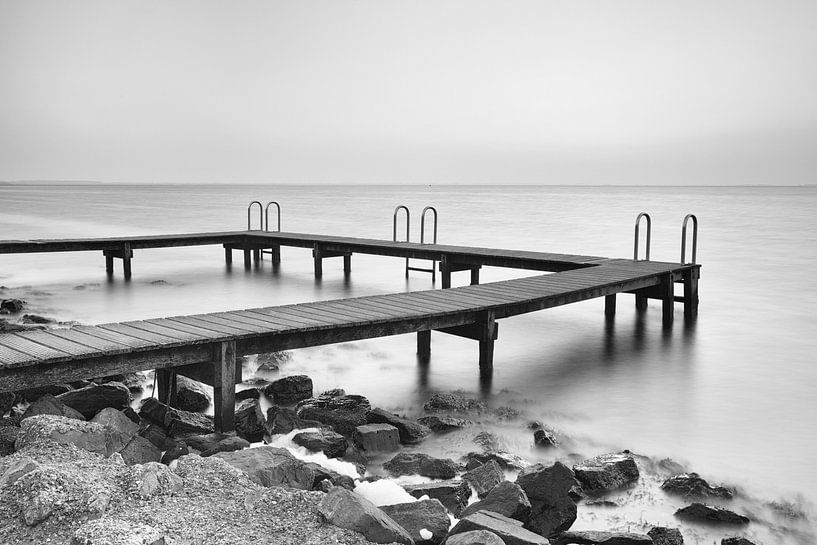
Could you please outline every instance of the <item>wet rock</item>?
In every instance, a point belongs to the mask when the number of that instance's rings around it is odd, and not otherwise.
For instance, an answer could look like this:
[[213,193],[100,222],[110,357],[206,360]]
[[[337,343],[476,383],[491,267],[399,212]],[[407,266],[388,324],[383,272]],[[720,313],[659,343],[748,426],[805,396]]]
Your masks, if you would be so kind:
[[397,428],[389,424],[365,424],[367,425],[357,426],[353,435],[353,441],[356,446],[365,451],[370,452],[389,452],[397,450],[400,448],[399,432]]
[[707,481],[703,479],[696,473],[685,473],[670,477],[661,485],[661,489],[670,494],[677,495],[686,498],[713,498],[732,499],[733,493],[728,489],[721,486],[711,486]]
[[275,403],[288,405],[311,398],[313,394],[313,383],[310,377],[306,375],[292,375],[274,381],[264,388],[264,392],[268,397],[272,398]]
[[321,396],[304,400],[297,405],[297,416],[302,419],[315,420],[331,426],[337,432],[349,437],[353,434],[356,427],[367,423],[366,416],[371,409],[370,403],[365,397],[357,395],[348,395],[344,396]]
[[24,457],[19,459],[9,466],[6,470],[0,477],[0,490],[15,483],[19,478],[28,473],[35,470],[40,469],[40,465],[34,460],[28,457]]
[[460,480],[447,480],[441,481],[411,485],[404,485],[403,487],[408,493],[416,498],[420,498],[427,495],[430,498],[439,500],[453,515],[459,516],[461,512],[466,506],[472,494],[471,489],[467,482]]
[[504,480],[504,474],[502,470],[495,461],[491,460],[484,464],[468,471],[463,476],[463,480],[467,481],[475,490],[479,498],[484,499],[491,491],[496,486]]
[[126,464],[129,465],[144,464],[150,462],[159,462],[162,457],[162,452],[147,439],[138,435],[134,435],[130,440],[119,452]]
[[705,522],[721,524],[730,524],[741,525],[750,523],[748,518],[733,511],[715,506],[711,506],[696,502],[691,504],[676,511],[674,515],[681,519],[696,522]]
[[150,397],[143,400],[140,407],[139,414],[141,417],[154,423],[161,426],[165,426],[165,418],[168,412],[171,408],[152,397]]
[[171,462],[191,453],[186,443],[182,441],[174,444],[171,448],[166,450],[162,456],[161,463],[168,466]]
[[214,433],[202,435],[191,436],[185,437],[185,442],[188,446],[200,452],[200,456],[204,457],[208,457],[221,452],[230,452],[250,447],[250,443],[246,440],[233,434]]
[[348,490],[354,490],[355,486],[354,480],[351,477],[344,475],[313,462],[307,462],[306,466],[314,472],[312,490],[319,490],[326,486],[322,483],[328,482],[333,486],[339,486]]
[[285,363],[291,359],[290,353],[286,352],[274,352],[270,353],[266,353],[257,355],[258,370],[265,371],[274,371],[279,369],[281,364]]
[[470,505],[463,510],[461,517],[466,517],[469,515],[481,510],[494,512],[519,521],[524,523],[528,520],[530,513],[531,505],[525,493],[518,484],[507,481],[503,481],[498,484],[487,494],[485,498]]
[[15,444],[16,451],[27,446],[43,442],[53,442],[65,444],[73,444],[82,449],[107,457],[123,448],[124,442],[121,434],[102,425],[59,416],[47,415],[38,415],[27,418],[21,422],[21,428]]
[[632,533],[620,533],[597,531],[566,531],[558,536],[552,543],[556,545],[578,544],[579,545],[652,545],[653,541],[648,535]]
[[49,415],[60,416],[80,420],[85,420],[85,418],[81,413],[65,404],[61,401],[50,394],[45,394],[34,402],[26,409],[21,418],[23,420],[38,415]]
[[485,403],[456,394],[452,393],[434,393],[423,406],[424,410],[431,412],[441,412],[445,411],[456,412],[467,412],[471,411],[482,412],[487,410]]
[[497,451],[493,452],[486,452],[480,453],[474,452],[468,453],[465,457],[466,465],[466,469],[471,470],[490,461],[495,461],[501,468],[511,470],[520,470],[531,465],[526,460],[519,456],[505,451]]
[[16,401],[16,394],[13,392],[0,392],[0,417],[5,416],[10,410]]
[[174,439],[170,438],[167,434],[166,430],[157,424],[150,424],[139,432],[140,436],[144,437],[161,450],[165,451],[173,448],[178,442]]
[[544,429],[539,429],[534,432],[533,436],[535,445],[541,447],[554,447],[559,446],[555,436],[551,431]]
[[207,389],[203,384],[182,375],[176,375],[177,387],[177,393],[175,407],[181,410],[193,412],[200,412],[205,410],[211,405],[211,397]]
[[31,314],[24,314],[21,319],[20,322],[24,324],[37,324],[42,325],[56,323],[53,319],[37,315]]
[[30,329],[30,328],[24,325],[13,323],[8,321],[4,319],[0,319],[0,333],[12,333],[22,331],[26,331]]
[[348,445],[346,438],[336,432],[325,430],[314,432],[303,432],[296,434],[293,438],[293,442],[312,451],[318,452],[322,452],[329,458],[338,458],[344,456]]
[[72,545],[165,545],[171,542],[165,540],[163,533],[150,525],[107,517],[103,519],[92,520],[82,523],[75,532],[71,544]]
[[99,377],[92,380],[97,384],[103,384],[111,382],[118,382],[123,384],[128,388],[131,393],[139,393],[144,390],[145,378],[141,373],[134,372],[123,374],[111,375],[104,377]]
[[332,396],[335,397],[340,396],[344,396],[346,395],[346,391],[342,388],[335,388],[333,389],[327,390],[322,393],[322,395]]
[[167,429],[170,436],[176,438],[183,438],[192,435],[198,435],[212,433],[214,432],[214,427],[213,420],[211,416],[185,411],[172,409],[167,413],[165,421]]
[[55,396],[60,401],[81,413],[86,419],[90,419],[101,410],[108,407],[121,410],[129,406],[131,399],[130,392],[124,384],[113,382],[101,385],[90,385]]
[[754,543],[742,537],[729,537],[721,539],[721,545],[755,545]]
[[636,482],[639,477],[639,472],[636,464],[631,455],[627,453],[613,453],[594,457],[574,466],[573,470],[585,493],[596,495],[625,487]]
[[648,531],[647,534],[653,541],[653,545],[684,545],[684,540],[680,531],[676,528],[658,527],[654,527]]
[[484,530],[492,533],[501,538],[506,545],[548,545],[549,541],[545,538],[522,527],[520,522],[489,511],[480,511],[460,520],[449,532],[449,536],[476,530]]
[[473,530],[449,536],[445,541],[445,545],[505,545],[505,543],[500,537],[493,533],[485,530]]
[[419,418],[418,422],[437,433],[444,433],[461,429],[472,424],[469,420],[447,416],[437,415],[432,415]]
[[542,464],[537,464],[524,469],[519,473],[516,482],[525,492],[531,504],[531,513],[526,527],[542,535],[549,536],[568,530],[577,517],[577,505],[569,495],[571,490],[576,484],[576,480],[572,471],[559,461],[551,466],[547,467]]
[[246,473],[250,480],[262,486],[270,487],[282,485],[305,490],[312,490],[316,477],[315,471],[304,462],[294,457],[287,449],[264,446],[237,451],[216,453],[213,457],[222,459]]
[[155,462],[149,462],[142,465],[135,465],[130,476],[131,484],[132,488],[140,495],[145,497],[160,496],[169,496],[177,494],[181,492],[183,488],[183,483],[182,478],[175,474],[165,465]]
[[4,299],[0,301],[0,314],[5,314],[16,313],[21,312],[24,308],[25,302],[19,299]]
[[236,401],[240,401],[248,399],[259,399],[261,392],[256,388],[250,388],[242,390],[235,392],[235,397]]
[[449,479],[455,476],[460,469],[460,466],[452,460],[435,458],[423,453],[399,453],[390,460],[383,464],[383,468],[395,476],[410,475],[416,474],[436,479]]
[[270,435],[283,434],[289,433],[295,429],[312,428],[326,428],[324,424],[315,420],[305,420],[298,417],[294,409],[276,406],[272,406],[267,411],[265,426],[266,433]]
[[419,423],[396,415],[379,408],[375,408],[367,414],[367,422],[371,424],[388,424],[395,427],[399,432],[400,443],[409,445],[418,443],[431,433],[431,429]]
[[123,436],[123,440],[128,441],[138,433],[139,429],[139,425],[126,416],[123,412],[113,408],[105,408],[95,415],[90,421],[102,425],[118,432]]
[[368,540],[377,543],[397,543],[413,545],[414,541],[406,531],[381,510],[364,498],[340,487],[334,487],[327,493],[318,506],[318,510],[327,522],[336,526],[359,532]]
[[439,500],[432,499],[413,502],[382,506],[379,508],[385,513],[408,533],[417,545],[437,545],[446,537],[451,522],[445,508]]
[[265,433],[265,418],[258,399],[248,399],[240,402],[236,406],[234,420],[236,433],[244,439],[250,442],[258,442],[262,440]]
[[502,441],[496,434],[486,431],[482,431],[473,438],[474,443],[480,446],[486,452],[493,452],[500,451],[502,446]]
[[20,431],[20,428],[16,426],[4,426],[0,425],[0,456],[7,456],[11,454],[15,451],[15,443]]

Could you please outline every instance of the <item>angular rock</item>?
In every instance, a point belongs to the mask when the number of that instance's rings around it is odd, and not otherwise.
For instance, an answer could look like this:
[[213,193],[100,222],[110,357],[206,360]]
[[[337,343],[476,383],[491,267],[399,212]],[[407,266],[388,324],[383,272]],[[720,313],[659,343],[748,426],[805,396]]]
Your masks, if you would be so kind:
[[468,420],[448,416],[436,415],[432,415],[418,418],[418,422],[437,433],[444,433],[461,429],[472,424],[472,422]]
[[238,403],[235,408],[235,416],[234,420],[236,433],[244,439],[250,442],[258,442],[262,440],[265,433],[265,418],[258,399],[247,399]]
[[270,487],[282,485],[305,490],[312,490],[316,477],[315,470],[306,463],[294,457],[287,449],[264,446],[237,451],[217,453],[213,456],[224,460],[235,467],[245,472],[250,480],[262,486]]
[[70,472],[48,467],[44,467],[29,472],[19,477],[12,487],[13,495],[22,514],[24,522],[29,526],[37,525],[55,514],[59,515],[61,519],[74,519],[80,517],[91,517],[96,518],[102,515],[110,502],[111,496],[109,488],[103,483],[85,477],[75,472]]
[[523,522],[527,522],[530,514],[531,506],[526,494],[518,484],[507,481],[502,481],[494,487],[483,500],[475,502],[464,509],[461,514],[462,518],[481,510],[494,512],[507,517]]
[[126,464],[129,465],[144,464],[150,462],[159,462],[162,457],[162,452],[147,439],[138,435],[134,435],[129,441],[119,452]]
[[135,423],[127,416],[123,412],[113,408],[105,408],[95,415],[91,420],[91,422],[97,423],[119,432],[125,441],[129,440],[139,432],[139,425]]
[[479,498],[483,499],[500,483],[506,479],[503,471],[495,461],[491,460],[489,462],[468,471],[463,476],[463,480],[467,481],[476,491]]
[[149,462],[142,465],[137,465],[133,466],[133,472],[131,477],[133,486],[138,494],[145,497],[156,496],[166,496],[178,494],[183,488],[183,483],[182,478],[175,474],[166,466],[156,462]]
[[396,476],[416,474],[436,479],[449,479],[455,476],[460,469],[460,466],[452,460],[435,458],[423,453],[399,453],[390,460],[383,464],[383,468]]
[[101,410],[108,407],[121,410],[129,406],[131,398],[129,389],[122,383],[112,382],[101,385],[91,385],[56,396],[58,400],[81,413],[86,419],[90,419]]
[[445,542],[445,545],[505,545],[505,543],[500,537],[493,533],[485,530],[473,530],[449,536]]
[[531,465],[526,460],[519,456],[505,451],[496,451],[492,452],[482,452],[484,453],[472,452],[468,453],[465,457],[466,463],[466,469],[471,470],[492,460],[496,462],[502,469],[516,470],[520,470]]
[[0,418],[6,415],[14,404],[16,400],[16,394],[13,392],[0,392]]
[[176,440],[169,437],[164,429],[159,425],[155,424],[151,424],[140,431],[139,435],[147,439],[158,448],[163,451],[172,449],[177,444]]
[[734,496],[731,490],[721,486],[711,486],[707,481],[703,479],[696,473],[685,473],[670,477],[661,485],[661,489],[670,494],[677,495],[686,498],[715,498],[730,499]]
[[620,533],[597,531],[566,531],[558,536],[552,543],[556,545],[579,544],[577,545],[652,545],[653,541],[648,535],[633,533]]
[[170,542],[165,539],[162,532],[151,526],[145,524],[106,517],[105,519],[92,520],[82,523],[74,534],[71,545],[165,545]]
[[13,453],[15,449],[15,443],[20,431],[20,428],[16,426],[0,426],[0,456],[7,456]]
[[747,539],[740,537],[730,537],[728,538],[723,538],[721,541],[721,545],[756,545]]
[[451,522],[445,508],[439,500],[432,499],[413,502],[381,506],[380,509],[405,530],[418,545],[437,545],[446,537]]
[[312,490],[317,490],[322,489],[320,484],[328,481],[332,486],[339,486],[349,490],[354,490],[355,486],[354,478],[344,475],[313,462],[307,462],[306,466],[314,472],[314,477],[312,486]]
[[303,432],[296,434],[293,438],[293,442],[312,451],[318,452],[322,452],[329,458],[338,458],[344,456],[348,445],[346,438],[335,432],[324,430],[314,432]]
[[318,506],[319,513],[330,523],[336,526],[359,532],[368,540],[377,543],[397,543],[413,545],[414,541],[406,531],[381,510],[364,498],[340,487],[334,487],[327,493]]
[[356,427],[352,438],[355,445],[362,450],[369,452],[390,452],[400,449],[399,430],[390,424],[367,424]]
[[628,453],[613,453],[599,456],[585,461],[573,467],[576,478],[581,484],[584,491],[589,494],[594,495],[602,494],[610,491],[625,487],[636,482],[639,477],[638,468],[632,456]]
[[677,528],[657,527],[653,527],[646,533],[653,541],[653,545],[684,545],[684,540],[682,534]]
[[212,416],[182,410],[170,409],[165,416],[165,425],[170,436],[176,438],[182,438],[191,435],[199,435],[203,434],[214,433],[214,426]]
[[32,471],[39,469],[40,465],[34,460],[27,457],[19,459],[7,468],[5,472],[0,477],[0,490],[15,483],[22,476]]
[[485,403],[456,394],[450,393],[434,393],[423,406],[424,410],[431,412],[443,411],[460,412],[476,411],[481,412],[487,410]]
[[259,399],[261,392],[256,388],[250,388],[242,390],[235,392],[235,397],[236,401],[240,401],[248,399]]
[[432,432],[429,428],[417,422],[401,417],[379,408],[375,408],[367,414],[367,422],[371,424],[389,424],[398,429],[400,438],[400,443],[410,445],[419,443],[424,438]]
[[205,435],[189,436],[185,438],[185,442],[189,447],[199,451],[201,457],[208,457],[221,452],[230,452],[250,447],[250,443],[246,440],[233,434],[214,433]]
[[344,396],[346,395],[346,391],[342,388],[332,388],[334,389],[327,390],[322,393],[322,395],[333,396],[335,397],[340,396]]
[[200,412],[205,410],[211,405],[211,397],[205,385],[182,375],[176,375],[177,387],[177,393],[175,407],[181,410],[193,412]]
[[161,426],[165,426],[165,420],[168,412],[172,410],[169,406],[160,402],[155,398],[149,397],[142,400],[140,408],[139,415],[143,418]]
[[476,530],[484,530],[497,535],[507,545],[549,545],[549,540],[522,527],[520,522],[489,511],[480,511],[462,519],[449,531],[449,536]]
[[467,505],[472,493],[471,489],[467,482],[460,480],[448,480],[410,485],[403,485],[403,488],[411,495],[418,499],[424,496],[439,500],[454,516],[459,516],[462,511]]
[[534,440],[534,444],[540,447],[552,447],[559,446],[555,436],[551,431],[544,429],[539,429],[534,432],[533,436]]
[[484,452],[492,452],[501,450],[502,444],[503,442],[497,434],[487,431],[480,431],[473,439],[474,442],[482,448]]
[[145,378],[143,374],[136,372],[113,375],[93,379],[93,382],[99,384],[103,384],[111,382],[117,382],[121,383],[127,387],[131,393],[139,393],[144,390]]
[[21,312],[24,308],[25,302],[19,299],[3,299],[0,303],[0,313],[14,313]]
[[287,405],[311,398],[313,394],[313,384],[311,378],[306,375],[292,375],[274,381],[265,387],[264,392],[268,397],[272,398],[275,403]]
[[21,418],[23,420],[36,415],[51,415],[60,416],[80,420],[85,420],[85,418],[81,413],[65,404],[61,401],[50,394],[45,394],[32,403],[25,411]]
[[176,443],[169,449],[164,452],[161,459],[161,463],[168,466],[171,462],[189,454],[190,454],[189,448],[185,442],[181,441]]
[[321,396],[304,400],[297,405],[297,416],[302,419],[315,420],[331,426],[337,432],[349,437],[353,434],[356,427],[366,424],[366,416],[371,408],[369,401],[365,397],[357,395],[335,396]]
[[65,444],[73,444],[80,448],[107,457],[123,448],[124,442],[122,436],[117,432],[101,425],[60,416],[46,415],[38,415],[27,418],[21,422],[21,430],[14,445],[17,451],[27,446],[41,442],[53,442]]
[[315,427],[322,428],[326,427],[323,423],[313,420],[306,420],[299,418],[294,410],[290,408],[272,406],[267,411],[265,426],[266,433],[270,435],[285,434],[297,429],[310,428]]
[[20,399],[30,402],[33,402],[45,395],[48,394],[55,396],[71,391],[73,388],[67,384],[57,384],[55,385],[51,385],[29,388],[15,392]]
[[673,514],[677,517],[686,520],[697,522],[705,522],[719,524],[725,524],[742,525],[747,524],[751,521],[746,517],[730,510],[715,506],[711,506],[696,502],[678,510]]
[[576,484],[576,480],[572,471],[561,462],[557,462],[548,467],[541,464],[537,464],[524,469],[519,473],[516,482],[525,492],[531,504],[531,513],[526,527],[542,535],[549,536],[565,531],[575,522],[577,515],[577,505],[569,495],[570,491]]

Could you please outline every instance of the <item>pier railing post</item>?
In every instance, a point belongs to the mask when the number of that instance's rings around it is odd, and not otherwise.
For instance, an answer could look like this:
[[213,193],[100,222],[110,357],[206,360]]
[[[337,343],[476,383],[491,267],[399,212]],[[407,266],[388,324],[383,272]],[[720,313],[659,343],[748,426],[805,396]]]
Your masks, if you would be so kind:
[[214,348],[213,366],[214,402],[214,426],[216,432],[229,432],[234,430],[236,368],[236,349],[235,340],[219,342]]

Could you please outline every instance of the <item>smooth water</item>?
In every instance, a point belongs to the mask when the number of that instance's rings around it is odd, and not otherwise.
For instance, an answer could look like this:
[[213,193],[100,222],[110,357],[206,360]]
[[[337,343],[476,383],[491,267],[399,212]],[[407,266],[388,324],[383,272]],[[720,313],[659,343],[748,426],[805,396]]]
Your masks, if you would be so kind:
[[[817,387],[817,319],[813,269],[817,256],[817,187],[708,187],[372,186],[280,186],[0,185],[0,239],[94,237],[245,229],[247,202],[275,200],[283,205],[282,230],[391,239],[393,207],[402,203],[412,208],[412,237],[419,237],[419,211],[428,204],[438,208],[440,243],[620,257],[632,257],[634,218],[643,210],[653,215],[653,260],[679,261],[681,220],[690,211],[699,217],[700,315],[694,325],[685,325],[680,303],[672,330],[662,329],[660,304],[653,301],[645,315],[635,313],[632,297],[621,294],[614,323],[605,323],[602,298],[501,321],[492,382],[479,384],[476,342],[435,333],[429,366],[417,365],[413,335],[297,350],[281,374],[309,373],[317,390],[338,387],[368,396],[373,405],[416,416],[431,392],[460,390],[484,399],[492,406],[509,406],[522,411],[522,418],[482,424],[501,435],[508,448],[536,462],[554,457],[534,447],[524,422],[538,419],[562,432],[563,446],[557,455],[582,457],[624,448],[656,458],[673,457],[715,483],[733,483],[760,500],[798,500],[804,509],[817,500]],[[315,282],[310,251],[283,247],[281,268],[275,273],[268,262],[245,272],[237,252],[233,268],[226,267],[220,246],[135,251],[132,282],[123,282],[118,260],[114,280],[107,281],[100,252],[0,256],[0,295],[27,299],[30,312],[89,324],[432,288],[430,276],[419,272],[405,280],[402,259],[354,255],[350,279],[344,280],[340,259],[325,260],[323,280]],[[450,457],[475,448],[469,431],[459,437],[428,441],[425,450]],[[484,268],[482,282],[538,273]],[[468,272],[453,274],[453,285],[467,284]]]

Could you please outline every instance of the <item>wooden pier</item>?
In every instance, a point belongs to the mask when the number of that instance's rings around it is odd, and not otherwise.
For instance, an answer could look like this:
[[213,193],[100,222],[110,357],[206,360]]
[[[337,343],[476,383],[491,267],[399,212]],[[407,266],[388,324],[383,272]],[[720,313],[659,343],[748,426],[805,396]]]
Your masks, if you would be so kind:
[[[664,324],[672,324],[675,302],[682,302],[686,319],[697,316],[699,265],[497,249],[430,244],[280,232],[244,231],[232,232],[94,239],[0,241],[0,254],[78,251],[103,251],[108,273],[112,274],[114,259],[122,259],[125,276],[129,279],[134,250],[177,246],[222,245],[229,264],[234,250],[243,251],[245,267],[269,254],[274,264],[280,262],[280,246],[312,248],[315,277],[323,275],[323,258],[343,257],[343,273],[351,274],[351,255],[359,253],[439,261],[443,290],[429,290],[278,306],[59,329],[0,334],[0,392],[156,368],[160,400],[167,400],[173,390],[173,377],[178,373],[213,385],[215,424],[218,431],[232,430],[236,382],[242,379],[236,356],[416,332],[419,358],[428,359],[431,353],[431,330],[477,340],[479,347],[479,368],[482,376],[489,376],[493,368],[493,352],[499,319],[604,296],[606,317],[615,314],[617,293],[633,293],[640,308],[651,298],[661,301]],[[479,285],[479,270],[483,265],[543,271],[553,273]],[[470,286],[451,288],[451,273],[470,270]],[[675,293],[676,283],[683,286],[680,296]]]

